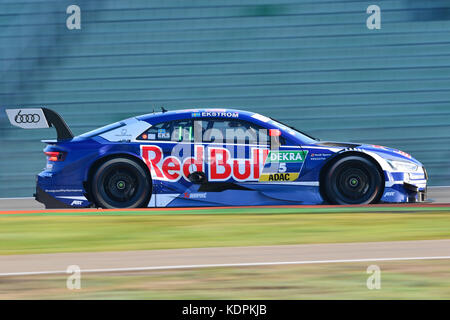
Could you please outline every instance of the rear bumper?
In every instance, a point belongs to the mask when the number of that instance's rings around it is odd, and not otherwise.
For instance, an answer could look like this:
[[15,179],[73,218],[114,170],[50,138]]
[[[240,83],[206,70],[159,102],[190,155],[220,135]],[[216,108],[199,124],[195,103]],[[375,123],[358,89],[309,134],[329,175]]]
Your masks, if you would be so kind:
[[63,202],[58,200],[49,194],[47,193],[38,186],[36,188],[36,193],[34,194],[34,198],[39,202],[45,205],[46,209],[67,208],[71,208],[73,207]]
[[91,202],[86,197],[84,188],[76,185],[63,185],[59,184],[54,175],[44,171],[37,175],[36,188],[36,192],[34,196],[37,201],[44,204],[46,208],[50,209],[59,208],[82,208],[91,206]]

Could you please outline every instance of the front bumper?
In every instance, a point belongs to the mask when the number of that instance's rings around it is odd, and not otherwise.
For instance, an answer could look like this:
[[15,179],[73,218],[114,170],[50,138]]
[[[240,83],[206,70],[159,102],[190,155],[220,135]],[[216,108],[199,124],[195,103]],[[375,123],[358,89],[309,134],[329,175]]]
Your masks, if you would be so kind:
[[409,183],[404,182],[403,186],[408,193],[408,197],[407,202],[412,203],[421,202],[425,202],[427,199],[427,187],[421,189],[417,186]]
[[428,174],[423,166],[423,172],[415,172],[411,173],[405,172],[393,172],[385,171],[385,188],[384,193],[381,199],[381,202],[388,203],[418,203],[427,201],[427,188]]

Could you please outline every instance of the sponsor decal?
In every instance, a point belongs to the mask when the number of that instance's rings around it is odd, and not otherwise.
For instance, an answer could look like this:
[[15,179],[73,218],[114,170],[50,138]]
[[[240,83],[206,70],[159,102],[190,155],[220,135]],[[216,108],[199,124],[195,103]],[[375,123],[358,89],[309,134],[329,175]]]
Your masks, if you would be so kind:
[[305,159],[308,152],[309,151],[301,150],[296,150],[294,151],[270,151],[267,161],[269,163],[274,163],[283,162],[285,163],[294,162],[303,163]]
[[269,122],[270,120],[270,119],[262,115],[258,114],[254,114],[253,116],[252,114],[252,118],[259,120],[263,122]]
[[46,119],[42,108],[26,108],[24,109],[5,109],[9,120],[12,125],[22,128],[27,129],[48,128],[49,126]]
[[83,203],[84,202],[79,200],[75,200],[73,201],[72,201],[71,205],[82,205]]
[[311,153],[310,155],[310,159],[313,160],[327,160],[325,159],[333,154],[323,153]]
[[43,191],[50,193],[67,192],[84,192],[84,190],[80,189],[55,189],[57,190],[53,189],[46,189]]
[[391,197],[395,195],[395,192],[386,192],[384,195],[384,197]]
[[181,196],[182,198],[191,199],[206,199],[207,192],[201,193],[194,193],[184,192]]
[[166,139],[170,138],[170,134],[168,131],[167,133],[165,129],[158,129],[158,138]]
[[194,148],[194,157],[188,157],[183,160],[170,156],[165,157],[161,148],[155,145],[141,145],[141,156],[146,164],[149,168],[153,179],[175,182],[182,178],[189,182],[188,176],[193,172],[208,172],[208,181],[225,181],[233,177],[237,181],[258,181],[260,177],[260,172],[262,169],[269,152],[269,149],[261,149],[253,148],[251,151],[251,159],[232,159],[229,150],[219,147],[209,147],[206,156],[204,146],[198,144]]
[[393,150],[394,152],[399,154],[405,157],[410,158],[411,158],[411,155],[407,153],[400,150]]
[[237,112],[231,112],[221,111],[217,110],[219,111],[214,111],[196,112],[192,112],[192,117],[220,117],[233,118],[237,118],[239,117],[239,113]]
[[299,175],[299,173],[273,173],[269,174],[262,174],[260,179],[259,181],[269,182],[276,181],[294,181],[298,179]]
[[391,150],[393,152],[401,155],[408,158],[411,158],[411,155],[403,151],[395,149],[392,149],[387,147],[376,145],[372,145],[372,147],[385,150],[387,151]]
[[383,146],[377,145],[372,145],[373,148],[381,149],[386,150],[388,150],[388,148]]
[[120,133],[117,133],[116,136],[124,136],[131,137],[131,134],[129,134],[126,128],[122,128],[120,131]]
[[24,123],[37,123],[39,122],[41,118],[39,114],[35,113],[22,113],[22,110],[19,110],[19,111],[14,118],[14,120],[17,124]]

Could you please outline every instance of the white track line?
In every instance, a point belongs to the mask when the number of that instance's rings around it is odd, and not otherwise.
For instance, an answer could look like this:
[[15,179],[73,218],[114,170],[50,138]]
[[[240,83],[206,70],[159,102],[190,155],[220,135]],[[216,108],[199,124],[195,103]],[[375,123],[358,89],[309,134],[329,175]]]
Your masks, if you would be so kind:
[[[391,258],[378,258],[356,259],[332,260],[319,260],[301,261],[279,262],[267,262],[245,263],[215,264],[184,265],[168,266],[143,267],[125,268],[86,269],[81,269],[81,273],[97,273],[116,272],[139,271],[165,270],[178,269],[212,268],[215,267],[237,267],[260,266],[287,265],[321,264],[332,263],[370,262],[381,261],[398,261],[421,260],[427,260],[450,259],[450,256],[434,256],[430,257],[413,257]],[[72,273],[65,271],[41,271],[37,272],[26,272],[4,273],[0,273],[0,276],[6,277],[7,276],[18,276],[37,275],[60,274]]]

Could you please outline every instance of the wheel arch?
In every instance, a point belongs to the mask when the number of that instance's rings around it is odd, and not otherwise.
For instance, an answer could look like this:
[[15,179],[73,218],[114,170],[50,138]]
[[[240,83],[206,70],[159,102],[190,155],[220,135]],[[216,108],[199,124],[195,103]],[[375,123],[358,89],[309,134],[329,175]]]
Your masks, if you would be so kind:
[[86,192],[85,197],[93,204],[93,199],[91,195],[91,189],[90,182],[96,170],[104,163],[112,159],[119,158],[126,158],[136,162],[143,168],[150,182],[151,187],[152,185],[152,179],[150,171],[148,167],[141,158],[135,155],[121,152],[122,153],[115,153],[106,155],[97,159],[91,164],[89,168],[86,172],[85,177],[83,182],[83,186]]
[[370,155],[364,152],[355,150],[347,150],[349,151],[338,152],[335,156],[328,160],[320,170],[319,179],[319,191],[322,198],[327,202],[330,202],[327,198],[326,192],[324,191],[325,183],[325,176],[330,167],[336,162],[343,158],[350,156],[357,156],[365,158],[375,164],[378,169],[382,179],[382,189],[381,196],[384,192],[385,184],[385,175],[383,170],[380,164],[377,159]]

